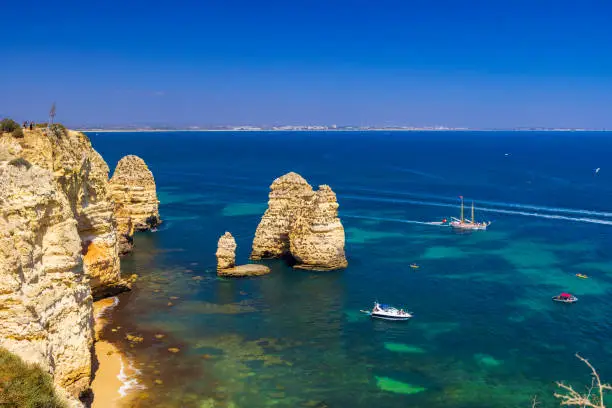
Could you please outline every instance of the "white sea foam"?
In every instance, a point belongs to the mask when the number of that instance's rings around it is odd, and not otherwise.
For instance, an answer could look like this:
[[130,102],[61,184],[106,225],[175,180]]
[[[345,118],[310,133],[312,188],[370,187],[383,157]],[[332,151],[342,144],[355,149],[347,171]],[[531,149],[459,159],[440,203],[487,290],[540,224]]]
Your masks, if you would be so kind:
[[113,297],[113,302],[112,304],[102,308],[97,312],[96,318],[100,318],[104,316],[108,313],[115,307],[119,304],[119,300],[117,296]]
[[121,397],[125,397],[130,391],[137,389],[141,389],[141,390],[146,388],[144,385],[140,384],[137,377],[141,372],[133,367],[133,365],[131,361],[125,357],[128,361],[128,367],[130,371],[134,373],[131,377],[126,374],[126,369],[123,356],[120,356],[120,365],[121,363],[120,373],[116,376],[121,382],[122,384],[118,391]]

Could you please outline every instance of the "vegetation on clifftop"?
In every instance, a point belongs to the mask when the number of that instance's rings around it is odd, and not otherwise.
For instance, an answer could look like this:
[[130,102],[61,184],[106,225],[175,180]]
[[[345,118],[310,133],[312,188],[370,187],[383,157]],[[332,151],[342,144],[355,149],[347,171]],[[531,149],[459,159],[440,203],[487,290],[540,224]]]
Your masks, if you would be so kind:
[[14,137],[18,137],[19,138],[23,137],[23,131],[21,127],[18,123],[11,119],[5,118],[0,121],[0,133],[11,133]]
[[35,365],[27,364],[18,357],[8,352],[8,351],[0,347],[0,407],[39,408],[65,408],[65,405],[55,393],[51,376]]

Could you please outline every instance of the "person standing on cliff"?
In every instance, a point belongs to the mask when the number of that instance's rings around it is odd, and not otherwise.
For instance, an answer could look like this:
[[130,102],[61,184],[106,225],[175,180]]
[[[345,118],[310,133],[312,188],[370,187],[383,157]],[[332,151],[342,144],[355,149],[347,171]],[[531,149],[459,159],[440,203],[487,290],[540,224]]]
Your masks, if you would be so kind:
[[30,132],[32,129],[33,131],[33,122],[30,122],[29,127]]

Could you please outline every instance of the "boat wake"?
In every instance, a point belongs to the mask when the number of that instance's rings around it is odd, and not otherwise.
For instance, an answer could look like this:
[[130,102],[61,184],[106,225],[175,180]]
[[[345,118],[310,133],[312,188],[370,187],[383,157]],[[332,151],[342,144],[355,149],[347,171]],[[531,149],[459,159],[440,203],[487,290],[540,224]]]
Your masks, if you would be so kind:
[[417,224],[422,225],[435,226],[448,227],[448,225],[441,222],[427,222],[415,220],[398,219],[394,218],[380,217],[360,216],[354,215],[349,215],[343,214],[342,217],[345,218],[349,218],[369,220],[388,222],[396,222],[410,224]]
[[[531,210],[545,212],[559,213],[579,215],[587,215],[599,217],[612,217],[612,212],[599,211],[583,209],[576,209],[560,207],[552,207],[536,205],[485,200],[477,199],[479,203],[494,207],[509,208],[523,210]],[[407,197],[445,201],[452,203],[456,203],[458,198],[439,195],[383,190],[360,188],[350,188],[349,190],[373,193],[376,194],[386,194]],[[450,204],[453,207],[458,207],[458,205]]]
[[[533,206],[518,204],[507,203],[507,208],[485,207],[475,207],[480,212],[484,212],[531,217],[566,221],[588,223],[606,225],[612,225],[612,219],[602,219],[603,217],[612,217],[612,213],[586,210],[562,209],[558,209],[558,213],[554,214],[555,208]],[[343,195],[341,199],[377,202],[381,202],[439,207],[455,208],[459,208],[459,205],[443,202],[417,200],[404,198],[374,197],[354,195]],[[563,215],[568,213],[590,215],[594,215],[602,218],[582,217]],[[537,209],[542,212],[521,211],[520,208],[530,208]],[[418,221],[402,220],[400,222],[413,223],[422,223]],[[501,207],[504,203],[497,203]]]

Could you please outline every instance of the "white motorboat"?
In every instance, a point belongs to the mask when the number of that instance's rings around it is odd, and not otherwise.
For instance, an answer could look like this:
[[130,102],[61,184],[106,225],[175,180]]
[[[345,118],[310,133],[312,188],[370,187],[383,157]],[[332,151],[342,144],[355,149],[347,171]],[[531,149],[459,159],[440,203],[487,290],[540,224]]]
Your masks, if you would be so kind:
[[552,300],[556,302],[569,303],[574,303],[578,301],[577,297],[568,293],[560,293],[562,294],[553,297]]
[[380,304],[376,301],[372,310],[368,311],[362,310],[362,312],[368,314],[373,318],[377,318],[387,320],[396,320],[401,321],[410,319],[413,315],[411,313],[407,312],[402,309],[398,309],[394,307],[388,305]]

